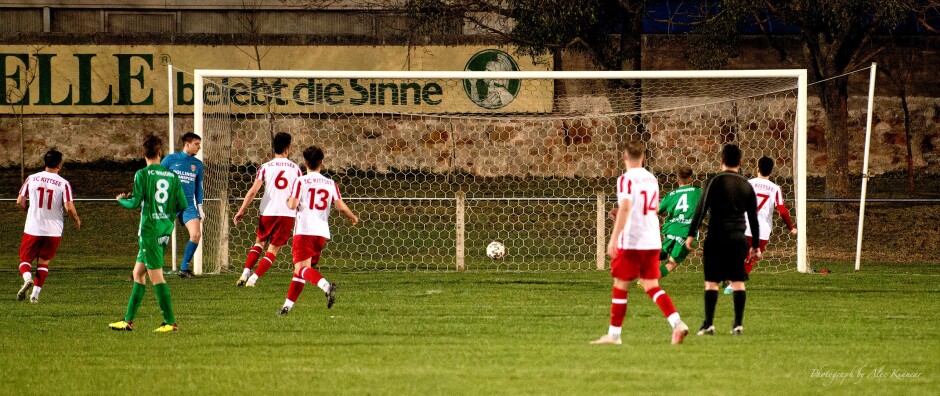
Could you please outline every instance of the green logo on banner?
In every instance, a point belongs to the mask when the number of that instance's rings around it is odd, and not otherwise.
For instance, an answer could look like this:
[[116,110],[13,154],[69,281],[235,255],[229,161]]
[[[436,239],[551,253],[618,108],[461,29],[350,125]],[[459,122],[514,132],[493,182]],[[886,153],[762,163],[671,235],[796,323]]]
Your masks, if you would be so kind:
[[[507,106],[519,93],[521,81],[517,79],[465,79],[463,83],[464,89],[470,100],[480,107],[488,109],[497,109]],[[492,49],[486,49],[472,56],[465,67],[465,71],[520,71],[519,66],[509,54],[500,50]]]

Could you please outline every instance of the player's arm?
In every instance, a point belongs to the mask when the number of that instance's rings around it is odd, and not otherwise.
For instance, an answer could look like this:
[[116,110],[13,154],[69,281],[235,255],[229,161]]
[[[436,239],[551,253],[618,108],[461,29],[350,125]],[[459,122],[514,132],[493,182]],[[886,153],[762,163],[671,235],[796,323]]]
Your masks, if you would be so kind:
[[296,210],[299,205],[299,199],[301,192],[301,187],[302,189],[301,183],[299,178],[293,181],[291,187],[291,194],[287,201],[287,205],[290,210]]
[[127,193],[122,193],[117,196],[117,202],[127,209],[135,209],[139,208],[143,198],[144,192],[144,187],[141,175],[141,172],[136,172],[135,177],[133,191],[129,196]]
[[607,248],[607,255],[613,258],[617,253],[617,238],[624,230],[627,219],[627,217],[632,209],[632,199],[620,199],[618,203],[619,207],[610,239]]
[[709,197],[709,192],[713,182],[715,181],[713,177],[706,186],[696,206],[695,212],[690,223],[686,240],[686,247],[690,250],[694,249],[693,244],[704,217],[707,208]]
[[254,199],[261,187],[263,180],[259,178],[256,178],[252,186],[246,194],[243,201],[242,205],[238,211],[235,215],[233,219],[234,224],[237,225],[239,221],[243,218],[248,207]]
[[792,234],[796,234],[797,230],[791,218],[790,214],[783,201],[782,194],[778,189],[776,201],[776,208],[778,212]]
[[24,211],[28,211],[28,206],[27,201],[29,193],[28,190],[28,182],[24,183],[19,192],[17,197],[16,204]]
[[205,218],[205,213],[203,209],[204,194],[203,183],[204,171],[204,167],[201,161],[198,164],[198,171],[196,177],[194,189],[195,193],[195,203],[201,218],[204,220]]
[[745,211],[752,233],[755,237],[752,240],[752,246],[750,247],[749,256],[757,259],[761,259],[761,253],[759,248],[760,244],[760,240],[756,236],[760,236],[759,223],[757,217],[757,199],[752,186],[748,182],[742,186],[744,196],[755,198],[753,199],[745,199]]
[[66,212],[69,216],[75,223],[76,229],[80,230],[81,226],[81,221],[79,217],[76,209],[74,205],[70,184],[66,183],[65,186],[65,190],[63,194],[63,206]]
[[346,205],[342,199],[338,199],[334,201],[334,203],[338,211],[340,211],[350,222],[354,226],[358,224],[359,220],[358,216],[350,210],[348,206]]

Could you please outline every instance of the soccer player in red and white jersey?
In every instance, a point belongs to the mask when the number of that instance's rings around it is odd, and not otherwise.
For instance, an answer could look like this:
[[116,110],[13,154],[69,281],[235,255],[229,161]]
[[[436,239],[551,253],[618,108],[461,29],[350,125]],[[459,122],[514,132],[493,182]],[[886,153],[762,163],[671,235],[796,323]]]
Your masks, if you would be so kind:
[[[292,138],[290,134],[283,132],[278,132],[271,143],[276,157],[262,165],[259,169],[253,185],[246,194],[243,203],[233,219],[235,225],[243,218],[248,207],[252,203],[263,183],[265,190],[260,206],[260,215],[256,231],[256,241],[248,253],[243,272],[235,285],[253,287],[257,281],[272,265],[280,248],[288,242],[294,225],[296,211],[287,206],[287,201],[290,195],[290,187],[294,180],[301,176],[301,170],[294,162],[288,159]],[[257,268],[252,275],[251,271],[261,258]]]
[[617,179],[617,196],[619,207],[610,241],[607,248],[607,254],[612,257],[611,266],[611,274],[614,279],[613,283],[610,326],[607,334],[592,342],[592,344],[621,344],[621,330],[627,306],[627,298],[629,283],[638,278],[646,293],[658,306],[665,316],[673,329],[672,344],[681,344],[688,333],[688,327],[681,319],[668,294],[660,288],[658,280],[661,276],[660,272],[659,255],[662,245],[660,237],[660,227],[657,208],[659,200],[659,186],[656,177],[643,167],[645,156],[645,144],[637,142],[632,142],[628,144],[623,158],[628,171]]
[[[44,154],[45,171],[28,176],[17,197],[17,204],[28,213],[20,250],[20,262],[19,270],[24,282],[17,295],[18,300],[24,301],[28,287],[33,287],[29,302],[37,303],[40,292],[48,275],[49,262],[54,258],[64,229],[63,208],[74,221],[76,229],[80,229],[81,221],[73,203],[73,196],[70,184],[58,174],[62,167],[62,153],[53,149]],[[34,282],[31,270],[32,261],[38,259],[38,268]]]
[[[758,159],[758,176],[749,180],[754,190],[757,202],[757,217],[759,225],[759,251],[764,254],[773,226],[773,209],[776,209],[792,234],[796,234],[798,232],[785,205],[781,188],[769,179],[774,167],[774,160],[765,156]],[[745,261],[745,271],[749,275],[759,258],[749,256]],[[745,235],[748,246],[752,244],[752,232],[749,225],[746,221]],[[731,294],[732,290],[729,284],[723,294]]]
[[359,220],[343,201],[335,182],[321,174],[324,153],[319,147],[311,146],[303,151],[307,174],[295,180],[291,187],[292,194],[287,203],[289,207],[297,210],[292,249],[293,261],[295,269],[285,302],[278,314],[283,315],[289,313],[307,282],[315,284],[324,291],[327,299],[327,308],[331,308],[335,301],[336,284],[328,282],[316,268],[327,240],[330,238],[329,219],[330,210],[333,205],[355,226]]

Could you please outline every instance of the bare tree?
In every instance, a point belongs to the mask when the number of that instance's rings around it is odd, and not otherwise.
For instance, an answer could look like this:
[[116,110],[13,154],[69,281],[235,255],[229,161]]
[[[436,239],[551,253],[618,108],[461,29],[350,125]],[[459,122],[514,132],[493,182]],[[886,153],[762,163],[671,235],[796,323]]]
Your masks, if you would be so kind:
[[912,145],[912,121],[908,101],[908,85],[913,67],[919,59],[923,49],[917,47],[914,41],[905,39],[894,42],[890,49],[884,52],[878,69],[880,73],[884,75],[891,84],[900,100],[904,119],[905,140],[907,156],[908,191],[915,191],[914,164]]
[[[18,67],[14,74],[19,76],[22,71],[21,78],[14,84],[6,86],[5,97],[16,119],[20,137],[20,159],[21,181],[25,181],[25,142],[26,128],[24,114],[25,116],[25,108],[29,103],[30,99],[29,94],[29,88],[38,76],[38,57],[26,57],[23,70]],[[44,46],[33,46],[33,54],[39,54],[44,48]]]

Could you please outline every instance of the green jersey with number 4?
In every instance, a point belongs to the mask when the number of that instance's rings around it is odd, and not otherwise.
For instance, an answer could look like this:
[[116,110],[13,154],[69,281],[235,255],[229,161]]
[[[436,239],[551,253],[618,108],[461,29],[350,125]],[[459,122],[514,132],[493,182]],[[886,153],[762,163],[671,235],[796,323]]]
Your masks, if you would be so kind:
[[172,234],[176,214],[188,207],[180,182],[176,174],[168,169],[158,164],[152,164],[136,172],[134,182],[133,192],[130,198],[117,200],[121,205],[129,209],[141,208],[141,218],[138,236],[146,239],[163,237]]
[[659,207],[659,213],[666,214],[666,218],[663,225],[662,230],[662,235],[670,235],[685,239],[688,234],[689,226],[702,193],[700,188],[692,186],[683,186],[667,194],[661,201]]

